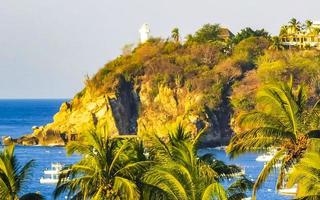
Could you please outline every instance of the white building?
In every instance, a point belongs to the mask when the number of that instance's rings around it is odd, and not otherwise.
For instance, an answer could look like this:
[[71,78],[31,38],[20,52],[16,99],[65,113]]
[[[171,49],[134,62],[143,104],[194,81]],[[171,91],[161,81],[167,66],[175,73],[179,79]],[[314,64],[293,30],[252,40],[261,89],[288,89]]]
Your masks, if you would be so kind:
[[290,47],[294,47],[294,46],[303,48],[306,47],[312,47],[320,49],[320,22],[318,21],[313,21],[312,25],[309,27],[304,27],[300,30],[293,26],[289,24],[283,27],[286,27],[284,32],[280,33],[280,38],[282,42],[283,45]]
[[139,31],[140,33],[140,42],[143,43],[147,41],[150,37],[150,30],[149,25],[145,23],[146,24],[143,24]]

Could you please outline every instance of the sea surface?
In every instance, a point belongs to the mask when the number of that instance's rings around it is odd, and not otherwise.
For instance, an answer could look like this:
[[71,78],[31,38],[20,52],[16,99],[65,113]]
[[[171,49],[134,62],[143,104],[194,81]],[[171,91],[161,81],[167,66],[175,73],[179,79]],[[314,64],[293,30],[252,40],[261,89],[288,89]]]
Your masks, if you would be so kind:
[[[52,117],[59,109],[62,102],[67,101],[66,99],[56,99],[54,100],[0,100],[0,137],[5,136],[18,137],[24,134],[32,132],[31,127],[34,126],[40,126],[50,122],[52,122]],[[60,162],[66,164],[71,164],[77,162],[80,158],[80,156],[76,155],[69,157],[66,156],[65,151],[63,147],[29,147],[17,146],[15,152],[19,161],[24,164],[29,160],[34,159],[36,164],[31,179],[26,186],[24,192],[33,192],[38,191],[48,199],[52,199],[52,193],[55,187],[54,185],[48,185],[40,184],[39,181],[43,174],[43,170],[50,167],[51,163],[56,162]],[[234,160],[230,160],[224,151],[211,148],[199,150],[199,154],[210,153],[214,154],[216,158],[224,161],[227,163],[239,165],[244,168],[249,179],[255,180],[263,166],[263,163],[255,161],[257,154],[246,154]],[[292,199],[289,197],[277,195],[275,191],[276,175],[274,172],[259,191],[257,199],[260,200],[283,200]],[[223,184],[227,185],[230,183],[226,182]]]

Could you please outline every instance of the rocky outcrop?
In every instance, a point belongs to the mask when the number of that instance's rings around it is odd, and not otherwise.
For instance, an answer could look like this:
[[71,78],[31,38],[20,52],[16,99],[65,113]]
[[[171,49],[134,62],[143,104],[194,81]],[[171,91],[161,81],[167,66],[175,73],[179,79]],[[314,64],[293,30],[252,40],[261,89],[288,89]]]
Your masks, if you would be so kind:
[[75,97],[72,101],[63,103],[60,108],[59,112],[54,116],[53,122],[44,126],[35,128],[33,133],[20,138],[7,140],[6,143],[17,143],[23,145],[44,145],[48,146],[59,145],[64,145],[69,141],[81,139],[81,133],[88,131],[94,128],[102,128],[107,127],[109,132],[112,134],[126,135],[137,134],[141,136],[155,132],[161,135],[165,135],[174,126],[178,123],[186,125],[188,130],[195,132],[205,128],[206,132],[202,140],[204,145],[208,146],[223,145],[227,143],[231,134],[231,130],[229,126],[230,108],[226,97],[216,110],[211,110],[205,106],[199,106],[205,97],[204,95],[190,92],[182,88],[172,89],[166,86],[158,85],[158,93],[154,98],[150,97],[148,83],[142,84],[140,89],[134,88],[133,84],[121,78],[115,93],[107,93],[97,97],[92,97],[88,89],[82,97]]
[[132,55],[120,56],[106,65],[93,78],[86,80],[86,87],[70,101],[62,104],[59,111],[53,118],[53,122],[40,127],[35,127],[33,133],[18,139],[11,139],[7,141],[27,145],[64,145],[70,141],[81,140],[83,133],[95,129],[106,129],[110,135],[138,135],[142,137],[156,133],[162,137],[166,137],[169,131],[179,123],[183,124],[190,133],[196,134],[201,130],[205,130],[201,140],[204,146],[214,146],[227,144],[233,132],[230,126],[230,119],[233,112],[229,100],[234,82],[239,81],[248,70],[252,70],[256,56],[260,55],[268,46],[268,41],[264,38],[250,38],[246,41],[241,41],[234,49],[234,55],[229,55],[219,43],[195,44],[185,46],[175,43],[159,40],[154,40],[141,45],[135,49]]
[[108,98],[108,99],[112,113],[113,119],[114,117],[115,125],[120,135],[121,134],[128,135],[137,133],[137,126],[138,113],[139,99],[138,95],[133,89],[133,84],[129,82],[127,82],[121,77],[120,83],[115,98]]

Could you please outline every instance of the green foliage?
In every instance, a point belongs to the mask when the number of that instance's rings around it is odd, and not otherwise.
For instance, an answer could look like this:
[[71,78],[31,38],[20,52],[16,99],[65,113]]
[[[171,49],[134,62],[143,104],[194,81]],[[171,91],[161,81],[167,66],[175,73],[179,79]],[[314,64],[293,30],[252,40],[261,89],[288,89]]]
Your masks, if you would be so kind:
[[[123,77],[128,81],[134,84],[134,88],[141,88],[142,84],[148,85],[148,97],[151,102],[157,96],[159,84],[174,90],[180,87],[183,91],[198,94],[204,97],[200,102],[199,110],[205,106],[214,109],[220,103],[222,88],[230,81],[240,76],[246,71],[253,68],[255,65],[256,58],[263,54],[264,50],[268,47],[268,41],[264,38],[249,38],[244,40],[230,49],[225,42],[225,38],[221,38],[221,32],[222,28],[218,25],[206,24],[192,36],[192,42],[187,42],[183,45],[176,41],[163,40],[156,38],[139,45],[129,54],[120,56],[107,64],[95,75],[86,81],[86,89],[76,97],[81,97],[87,93],[91,97],[98,96],[107,93],[115,92],[119,86],[119,78]],[[174,29],[172,33],[172,37],[176,38],[180,30]]]
[[83,158],[78,162],[66,168],[62,171],[56,188],[54,192],[54,197],[57,198],[66,192],[69,198],[92,199],[99,199],[103,198],[112,199],[139,199],[140,193],[137,181],[140,175],[150,163],[143,154],[143,147],[139,141],[134,138],[124,140],[110,137],[106,131],[99,132],[91,131],[84,136],[83,142],[72,142],[67,145],[67,154],[70,155],[76,153],[83,155]]
[[270,36],[268,32],[265,32],[267,31],[263,29],[257,30],[253,30],[249,27],[248,27],[244,29],[243,29],[234,36],[231,40],[231,44],[235,45],[236,44],[240,43],[243,40],[252,37],[263,37],[267,39],[270,39]]
[[[201,199],[205,200],[210,199],[227,199],[228,195],[224,189],[219,183],[219,180],[230,177],[233,173],[237,173],[241,170],[235,166],[229,166],[220,161],[213,159],[212,155],[207,154],[200,157],[197,156],[197,146],[201,133],[193,139],[191,138],[191,134],[185,131],[183,127],[180,124],[174,131],[170,133],[166,141],[156,135],[152,135],[147,142],[151,144],[150,155],[157,163],[156,165],[152,166],[148,172],[144,175],[142,180],[145,184],[144,195],[144,199],[158,199],[162,197],[161,199],[183,199],[187,200],[194,199]],[[231,197],[236,193],[245,198],[245,191],[250,188],[250,183],[248,182],[242,184],[237,183],[233,184],[229,191],[228,191]]]
[[319,52],[315,51],[289,51],[275,52],[271,51],[266,53],[264,56],[260,57],[257,63],[258,67],[257,75],[262,81],[267,83],[270,82],[280,81],[284,79],[288,79],[292,75],[295,79],[295,83],[305,83],[308,87],[308,92],[315,88],[317,83],[316,82],[319,78],[320,71]]
[[[68,156],[75,153],[83,156],[80,161],[63,169],[59,178],[59,181],[54,192],[54,199],[66,194],[68,198],[77,199],[139,199],[154,200],[161,199],[165,200],[182,199],[188,200],[193,199],[201,199],[205,200],[212,199],[240,199],[240,197],[246,197],[245,192],[250,189],[252,183],[242,176],[226,190],[218,182],[227,178],[232,178],[234,173],[239,173],[241,169],[233,165],[228,165],[216,159],[211,155],[207,154],[200,157],[197,154],[199,139],[203,131],[193,137],[191,133],[185,131],[184,127],[179,125],[170,133],[166,141],[155,134],[149,137],[143,142],[134,137],[115,137],[111,138],[106,131],[100,132],[92,131],[87,133],[81,142],[71,142],[66,147]],[[143,146],[147,143],[147,149]]]
[[[289,188],[295,186],[293,185],[298,184],[297,199],[320,199],[320,173],[319,175],[320,167],[320,162],[319,164],[320,156],[320,139],[313,139],[310,143],[308,148],[305,154],[301,160],[296,164],[292,171],[289,175],[289,179],[287,185]],[[318,135],[320,134],[319,131]]]
[[181,47],[179,43],[173,42],[166,42],[166,43],[163,50],[164,53],[170,54],[177,50],[180,46]]
[[171,32],[171,37],[175,42],[179,42],[180,38],[179,28],[178,30],[178,28],[174,28]]
[[284,48],[284,46],[283,46],[281,41],[279,37],[278,36],[274,36],[273,38],[272,36],[272,43],[270,47],[269,48],[269,49],[276,50],[283,50]]
[[187,43],[194,42],[200,43],[204,43],[213,42],[217,40],[219,40],[222,38],[219,38],[220,25],[218,24],[205,24],[197,31],[196,32],[193,36],[189,36],[187,39]]
[[19,200],[17,199],[26,200],[32,200],[30,199],[40,200],[44,199],[40,194],[36,193],[31,193],[25,194],[20,197],[19,196],[21,192],[26,185],[27,182],[31,175],[30,173],[31,169],[34,165],[34,161],[32,160],[28,161],[26,164],[21,166],[18,162],[16,157],[14,154],[14,149],[16,148],[12,145],[4,148],[4,149],[0,154],[0,199],[7,200]]
[[231,100],[235,113],[245,112],[254,109],[255,101],[254,95],[258,89],[268,84],[285,80],[288,80],[292,75],[294,78],[294,84],[303,83],[306,91],[309,97],[309,102],[314,102],[315,97],[319,96],[320,64],[319,55],[319,51],[313,50],[302,50],[298,51],[286,50],[266,50],[263,55],[257,57],[255,63],[257,69],[246,73],[245,77],[240,81],[233,85],[233,93],[231,97]]
[[293,29],[295,32],[299,32],[301,29],[301,23],[295,18],[291,18],[289,22],[289,27]]
[[270,44],[269,40],[263,37],[249,37],[249,38],[242,40],[239,44],[234,47],[233,56],[244,61],[247,61],[249,66],[245,66],[245,69],[250,69],[254,63],[257,57],[263,55],[264,51],[264,50],[268,48]]
[[255,198],[256,192],[274,168],[277,163],[281,163],[282,166],[279,173],[277,186],[278,190],[283,181],[285,170],[293,166],[301,157],[305,151],[308,140],[314,136],[314,130],[320,131],[319,120],[319,104],[317,103],[311,108],[307,106],[307,99],[306,92],[303,86],[294,87],[292,78],[288,83],[278,83],[267,85],[257,93],[257,108],[251,112],[240,115],[238,121],[239,126],[241,129],[232,139],[227,149],[231,157],[234,157],[247,152],[255,152],[266,151],[270,147],[277,148],[277,152],[271,161],[267,162],[265,166],[258,177],[254,186],[253,198]]

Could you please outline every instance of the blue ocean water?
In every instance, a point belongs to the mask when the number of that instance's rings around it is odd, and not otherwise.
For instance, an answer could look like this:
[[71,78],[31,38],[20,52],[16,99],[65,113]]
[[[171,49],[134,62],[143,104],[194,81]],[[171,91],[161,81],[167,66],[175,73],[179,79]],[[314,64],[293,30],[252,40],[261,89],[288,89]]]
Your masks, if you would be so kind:
[[[0,137],[4,135],[14,137],[18,137],[26,133],[31,133],[31,126],[39,126],[51,122],[53,116],[59,109],[62,102],[67,101],[64,99],[60,99],[56,100],[0,100]],[[60,162],[66,164],[72,164],[81,158],[78,156],[67,157],[63,147],[30,147],[16,146],[16,154],[20,162],[24,163],[31,159],[34,159],[36,164],[30,181],[26,186],[24,192],[33,192],[38,191],[48,199],[52,199],[52,193],[55,187],[54,185],[44,185],[39,183],[39,181],[45,168],[49,168],[52,162]],[[263,166],[263,163],[254,161],[258,154],[246,154],[234,160],[230,160],[224,151],[208,148],[199,151],[199,154],[208,153],[214,154],[216,158],[231,164],[236,164],[245,168],[247,176],[251,179],[255,180]],[[276,182],[276,174],[274,173],[266,182],[260,190],[259,190],[257,198],[259,200],[286,200],[292,198],[277,195],[274,189]]]
[[48,124],[46,123],[52,122],[53,116],[59,109],[62,102],[67,101],[67,99],[33,99],[23,100],[25,99],[10,100],[2,99],[0,102],[0,137],[5,135],[6,136],[10,135],[10,136],[15,138],[27,133],[32,133],[31,126],[38,126]]
[[[28,100],[0,100],[0,138],[3,136],[10,136],[14,138],[19,137],[27,133],[32,133],[31,126],[40,126],[52,122],[53,116],[59,109],[60,105],[68,99],[47,99],[45,100],[32,99]],[[63,147],[32,147],[16,146],[15,153],[19,161],[22,165],[32,159],[35,161],[35,166],[32,171],[32,177],[30,177],[30,181],[26,184],[22,193],[33,192],[39,192],[49,200],[52,199],[52,193],[56,185],[50,185],[40,184],[39,180],[43,175],[43,170],[51,167],[51,163],[58,162],[65,164],[73,164],[81,158],[78,156],[67,157]]]

